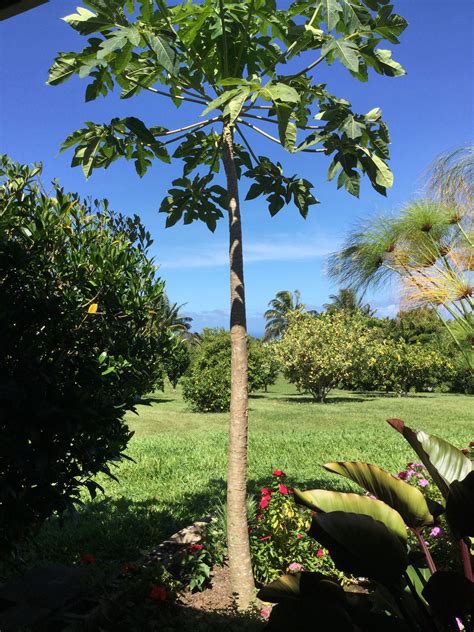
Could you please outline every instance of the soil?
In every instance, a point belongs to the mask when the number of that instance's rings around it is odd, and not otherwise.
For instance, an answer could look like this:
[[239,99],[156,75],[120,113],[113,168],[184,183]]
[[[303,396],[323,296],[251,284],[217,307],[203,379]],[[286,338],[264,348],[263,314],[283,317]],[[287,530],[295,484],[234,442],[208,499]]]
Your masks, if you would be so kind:
[[234,604],[232,596],[229,570],[227,565],[214,567],[211,573],[211,586],[202,592],[192,593],[188,591],[182,592],[178,599],[178,603],[199,610],[207,611],[232,609]]

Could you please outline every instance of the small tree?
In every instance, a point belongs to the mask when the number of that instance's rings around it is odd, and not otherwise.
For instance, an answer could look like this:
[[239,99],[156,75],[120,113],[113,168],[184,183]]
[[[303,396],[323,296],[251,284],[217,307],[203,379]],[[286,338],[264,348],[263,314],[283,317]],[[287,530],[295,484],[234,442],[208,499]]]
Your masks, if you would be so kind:
[[163,379],[163,364],[169,346],[169,335],[161,320],[165,284],[156,277],[156,268],[148,253],[150,237],[137,218],[126,218],[109,210],[105,201],[92,206],[54,184],[51,196],[46,193],[38,178],[41,169],[18,165],[3,156],[0,161],[0,371],[0,548],[10,550],[17,540],[38,526],[54,512],[61,512],[77,500],[85,487],[93,497],[100,486],[94,477],[100,472],[111,475],[108,462],[121,460],[131,434],[124,420],[125,411],[132,409],[136,397],[150,390]]
[[264,389],[266,393],[269,386],[275,384],[277,378],[280,370],[280,365],[277,359],[276,352],[276,347],[274,343],[266,343],[259,340],[251,339],[249,349],[249,381],[252,386],[252,390],[259,390]]
[[326,312],[318,316],[303,314],[295,314],[290,317],[289,325],[276,350],[283,368],[284,375],[290,382],[295,384],[299,390],[311,393],[317,402],[325,403],[328,393],[340,383],[346,380],[351,380],[356,372],[363,357],[367,341],[364,334],[365,328],[363,319],[359,317],[350,317],[340,311],[330,315]]
[[[248,419],[246,320],[239,180],[243,174],[252,182],[245,199],[265,198],[272,216],[292,201],[304,218],[316,200],[306,179],[285,175],[281,163],[256,153],[246,134],[256,133],[289,152],[332,155],[327,176],[355,196],[359,193],[361,174],[366,173],[375,189],[384,195],[393,178],[387,165],[389,134],[378,107],[363,115],[356,114],[347,100],[334,97],[323,83],[316,84],[311,73],[321,62],[340,62],[356,79],[367,81],[369,66],[377,73],[394,77],[405,73],[390,51],[379,47],[382,38],[396,44],[407,23],[386,0],[298,0],[285,9],[277,8],[273,0],[234,2],[227,0],[195,0],[182,5],[168,5],[162,0],[87,0],[90,10],[82,8],[64,19],[83,36],[94,35],[82,51],[61,53],[50,70],[49,84],[56,85],[75,75],[92,78],[86,90],[87,101],[109,93],[118,83],[122,98],[129,98],[145,90],[171,101],[177,108],[184,103],[199,107],[204,117],[172,130],[166,128],[166,110],[159,121],[149,125],[134,117],[116,118],[105,124],[90,123],[69,135],[62,148],[76,147],[72,165],[81,165],[87,177],[97,168],[106,168],[120,157],[133,160],[138,174],[142,177],[154,160],[169,162],[168,144],[177,143],[172,157],[184,160],[183,176],[175,180],[160,210],[167,214],[167,226],[201,219],[212,231],[226,212],[229,226],[232,363],[232,386],[228,457],[228,547],[232,588],[241,606],[246,607],[254,594],[246,514],[246,476]],[[301,67],[289,72],[287,62],[302,58]],[[215,181],[222,165],[225,175],[225,187]]]

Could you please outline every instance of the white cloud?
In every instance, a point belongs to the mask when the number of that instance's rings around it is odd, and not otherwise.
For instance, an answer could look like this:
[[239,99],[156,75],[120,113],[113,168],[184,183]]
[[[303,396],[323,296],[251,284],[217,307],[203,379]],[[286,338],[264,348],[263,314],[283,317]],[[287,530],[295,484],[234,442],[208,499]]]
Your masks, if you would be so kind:
[[[324,257],[336,250],[339,244],[334,240],[319,238],[312,239],[306,235],[296,234],[291,241],[285,236],[278,236],[268,241],[250,241],[244,244],[244,258],[246,264],[257,262],[274,261],[294,261]],[[217,242],[205,248],[196,248],[176,249],[171,258],[162,252],[160,259],[160,267],[168,269],[212,267],[228,265],[228,258],[227,245],[222,242]]]

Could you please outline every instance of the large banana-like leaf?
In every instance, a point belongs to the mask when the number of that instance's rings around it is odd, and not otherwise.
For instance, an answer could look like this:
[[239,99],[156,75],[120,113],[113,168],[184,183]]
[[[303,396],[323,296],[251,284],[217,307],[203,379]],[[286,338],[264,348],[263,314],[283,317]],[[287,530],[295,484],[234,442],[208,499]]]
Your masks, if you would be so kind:
[[298,600],[300,597],[300,581],[301,573],[295,574],[286,574],[260,589],[257,595],[258,599],[266,602],[277,603],[285,599],[289,599]]
[[460,481],[453,481],[450,487],[450,491],[446,503],[446,517],[451,528],[458,538],[463,538],[469,536],[474,536],[474,472],[470,472],[464,480]]
[[405,425],[401,419],[390,419],[386,421],[395,429],[403,435],[422,461],[445,498],[448,497],[450,484],[454,481],[463,480],[473,469],[473,464],[459,449],[443,439],[425,432],[414,430]]
[[469,580],[461,574],[453,571],[438,571],[432,575],[423,591],[423,596],[438,616],[445,621],[451,621],[456,617],[461,617],[465,614],[471,611],[474,605],[474,583]]
[[423,493],[418,489],[398,479],[375,465],[361,462],[332,462],[324,465],[327,470],[344,476],[355,482],[394,509],[401,515],[407,526],[415,528],[434,524],[434,519],[430,511]]
[[324,490],[314,490],[302,491],[294,488],[294,495],[296,502],[302,504],[311,509],[327,513],[335,511],[341,511],[353,513],[367,515],[381,522],[394,533],[400,539],[402,543],[406,544],[407,540],[407,530],[404,522],[400,514],[385,503],[379,500],[375,500],[368,497],[353,493],[346,493]]
[[408,564],[406,547],[399,540],[384,524],[365,515],[343,512],[332,512],[330,513],[317,513],[313,518],[309,534],[329,550],[331,556],[337,568],[344,572],[358,576],[367,577],[387,585],[398,584]]

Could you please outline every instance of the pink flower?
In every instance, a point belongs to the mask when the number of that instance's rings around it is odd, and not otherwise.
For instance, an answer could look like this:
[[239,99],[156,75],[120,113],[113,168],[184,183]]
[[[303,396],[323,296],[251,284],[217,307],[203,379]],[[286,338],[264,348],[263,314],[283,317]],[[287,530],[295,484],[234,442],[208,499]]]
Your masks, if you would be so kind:
[[289,492],[289,488],[282,484],[279,484],[278,489],[281,494],[288,494]]
[[268,608],[263,608],[260,612],[261,618],[267,621],[270,615],[270,609]]
[[272,492],[272,491],[265,487],[264,486],[261,490],[262,497],[263,496],[270,496]]
[[469,452],[469,448],[464,448],[460,451],[464,454],[468,454]]
[[264,536],[260,537],[260,540],[263,541],[269,540],[271,537],[269,534],[268,536]]
[[395,476],[398,478],[402,480],[405,480],[407,477],[408,473],[405,471],[401,471]]
[[96,557],[91,553],[86,553],[81,556],[81,562],[88,564],[95,564],[96,562]]
[[299,533],[296,535],[297,539],[300,539],[304,536],[300,533]]
[[300,572],[303,568],[302,564],[301,564],[297,562],[293,562],[289,565],[288,570],[291,572]]
[[261,500],[259,504],[260,508],[264,509],[265,508],[268,506],[270,500],[270,496],[264,496]]
[[323,557],[325,555],[325,551],[321,548],[317,550],[316,556],[319,558]]
[[429,485],[429,481],[427,479],[423,478],[418,481],[418,485],[423,488]]
[[286,474],[281,470],[274,470],[272,474],[278,477],[286,476]]
[[157,585],[152,585],[149,595],[150,598],[159,601],[165,601],[167,596],[165,588],[161,586]]
[[444,532],[442,528],[438,527],[434,527],[430,532],[430,537],[436,538],[442,536]]

